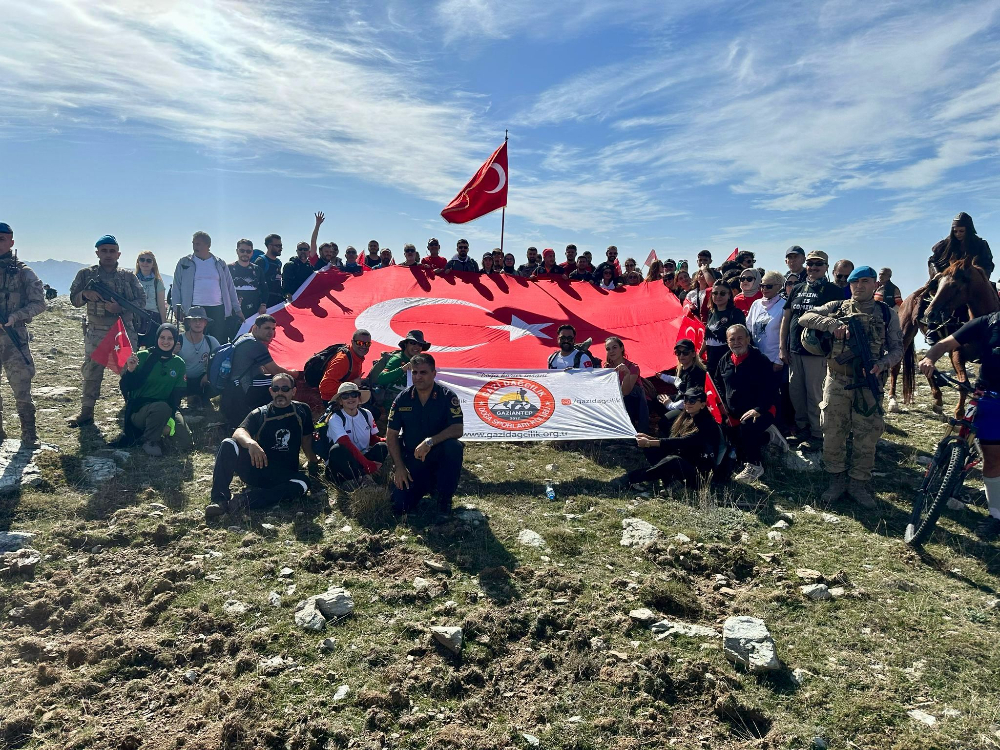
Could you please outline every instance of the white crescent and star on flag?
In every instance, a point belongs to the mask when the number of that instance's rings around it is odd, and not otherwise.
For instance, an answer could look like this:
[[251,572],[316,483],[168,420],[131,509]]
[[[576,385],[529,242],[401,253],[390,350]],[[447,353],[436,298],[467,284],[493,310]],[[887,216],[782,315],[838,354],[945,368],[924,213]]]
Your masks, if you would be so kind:
[[[488,308],[464,300],[441,298],[419,298],[409,297],[383,301],[369,307],[358,315],[355,321],[356,328],[368,330],[373,340],[385,346],[397,347],[401,336],[392,329],[392,319],[398,314],[409,309],[432,305],[455,305],[475,308],[493,314]],[[552,339],[543,329],[555,324],[553,322],[529,323],[511,312],[511,321],[507,324],[490,325],[485,327],[509,333],[509,341],[514,341],[526,336],[534,336],[539,339]],[[486,345],[489,341],[466,346],[433,345],[430,349],[430,353],[459,352],[470,350]]]
[[491,194],[497,193],[506,185],[506,175],[502,166],[494,162],[491,166],[498,174],[498,183],[495,189],[485,191],[486,193]]

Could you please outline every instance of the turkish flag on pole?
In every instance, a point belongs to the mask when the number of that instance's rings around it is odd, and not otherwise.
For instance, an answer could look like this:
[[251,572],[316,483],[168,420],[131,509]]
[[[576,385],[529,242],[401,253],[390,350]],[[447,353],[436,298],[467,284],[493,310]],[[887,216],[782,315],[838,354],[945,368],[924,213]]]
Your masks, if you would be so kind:
[[134,353],[120,317],[116,323],[108,332],[97,348],[91,353],[90,358],[102,366],[107,367],[120,374],[127,360]]
[[311,275],[292,302],[273,312],[278,328],[268,350],[274,361],[286,368],[301,369],[310,356],[337,341],[349,341],[353,330],[369,330],[373,343],[362,369],[365,375],[384,350],[397,350],[406,330],[421,329],[439,368],[501,367],[519,369],[545,369],[549,356],[558,350],[557,328],[566,322],[575,326],[577,343],[591,337],[593,356],[604,359],[604,341],[614,334],[624,341],[629,357],[648,376],[677,364],[672,349],[678,338],[690,338],[698,348],[705,337],[702,323],[684,315],[674,294],[660,282],[647,282],[613,291],[601,290],[591,284],[545,279],[534,281],[519,277],[455,272],[442,277],[419,268],[396,266],[353,277],[337,270]]
[[651,249],[651,250],[646,259],[644,263],[644,267],[650,267],[653,262],[657,260],[657,255],[655,249]]
[[723,424],[723,411],[724,407],[718,396],[717,391],[710,375],[706,375],[705,391],[706,393],[706,406],[710,412],[719,424]]
[[507,140],[495,151],[459,193],[441,212],[442,217],[449,223],[466,223],[507,205],[508,162],[507,157]]
[[738,248],[737,246],[728,257],[725,262],[729,262],[735,260],[738,253]]

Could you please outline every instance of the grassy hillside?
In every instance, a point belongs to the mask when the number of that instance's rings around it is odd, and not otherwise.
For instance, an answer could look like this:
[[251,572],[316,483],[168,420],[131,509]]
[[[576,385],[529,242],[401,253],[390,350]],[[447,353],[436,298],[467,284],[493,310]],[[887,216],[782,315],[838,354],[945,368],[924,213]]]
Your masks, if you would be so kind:
[[[66,402],[38,396],[41,437],[58,449],[39,453],[40,484],[0,498],[0,530],[30,530],[43,558],[32,575],[0,581],[0,748],[616,748],[1000,748],[997,683],[1000,666],[997,547],[979,544],[970,533],[983,509],[950,511],[922,556],[900,542],[910,494],[942,427],[927,407],[927,392],[908,414],[893,415],[878,458],[875,513],[845,503],[819,508],[824,475],[770,465],[762,483],[742,496],[753,512],[732,508],[737,495],[658,498],[608,492],[606,481],[638,463],[635,449],[616,442],[559,449],[554,444],[468,446],[458,505],[469,506],[443,525],[424,515],[394,523],[382,489],[348,497],[319,490],[302,503],[212,524],[203,522],[215,447],[224,434],[202,413],[193,453],[152,459],[139,452],[115,455],[105,442],[116,438],[120,396],[109,377],[94,430],[71,431],[62,422],[78,408],[78,390]],[[784,669],[763,678],[727,663],[717,636],[658,636],[629,615],[636,609],[718,630],[731,614],[763,617],[774,637]],[[78,388],[82,345],[78,312],[61,301],[33,325],[38,386]],[[295,604],[334,585],[353,594],[354,612],[313,633],[294,625]],[[620,545],[624,518],[644,518],[662,532],[645,550]],[[432,639],[431,626],[461,626],[465,645],[458,656]],[[810,601],[799,590],[819,574],[837,593],[831,601]],[[114,478],[93,482],[94,456],[120,463],[125,470]],[[8,433],[17,434],[11,395],[4,381]],[[524,529],[542,536],[541,548],[518,542]],[[548,479],[557,482],[554,502],[544,496]],[[975,499],[977,474],[965,491]]]

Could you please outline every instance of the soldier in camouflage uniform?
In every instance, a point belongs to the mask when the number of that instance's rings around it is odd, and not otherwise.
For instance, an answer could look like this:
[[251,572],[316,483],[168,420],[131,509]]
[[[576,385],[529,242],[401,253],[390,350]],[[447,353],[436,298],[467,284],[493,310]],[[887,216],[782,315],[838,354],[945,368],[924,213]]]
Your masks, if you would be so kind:
[[105,366],[90,359],[91,353],[98,347],[108,332],[120,316],[133,349],[137,345],[133,315],[113,301],[105,301],[98,292],[85,289],[90,280],[94,279],[117,292],[140,308],[145,306],[145,292],[140,282],[132,271],[118,267],[120,252],[117,241],[111,234],[100,238],[95,245],[99,261],[98,265],[80,270],[71,285],[70,298],[73,305],[80,308],[86,305],[87,317],[85,328],[85,356],[82,368],[82,403],[80,413],[68,421],[70,428],[93,423],[94,405],[99,397]]
[[[860,316],[866,329],[874,364],[871,373],[879,377],[883,384],[890,369],[901,360],[903,352],[902,337],[897,313],[883,303],[874,301],[877,274],[871,267],[863,266],[854,270],[848,278],[852,297],[844,301],[833,301],[812,309],[801,316],[800,323],[805,330],[802,337],[803,345],[810,348],[817,345],[809,340],[809,329],[830,333],[834,337],[827,358],[828,373],[825,382],[821,412],[824,437],[824,465],[832,480],[820,499],[828,503],[836,501],[846,492],[860,505],[867,508],[875,508],[875,501],[865,486],[871,477],[877,443],[884,430],[884,419],[870,390],[866,388],[846,389],[863,377],[859,356],[841,365],[835,359],[849,349],[846,339],[848,332],[846,318]],[[849,469],[847,463],[847,439],[853,434],[852,456]]]
[[[26,324],[46,309],[42,283],[30,268],[16,259],[12,253],[13,241],[13,231],[9,225],[0,222],[0,325],[8,330],[0,334],[0,361],[14,395],[21,426],[21,441],[23,445],[39,446],[35,418],[35,406],[32,400],[30,388],[35,369],[28,345],[28,333]],[[0,410],[0,440],[6,440],[6,435]]]

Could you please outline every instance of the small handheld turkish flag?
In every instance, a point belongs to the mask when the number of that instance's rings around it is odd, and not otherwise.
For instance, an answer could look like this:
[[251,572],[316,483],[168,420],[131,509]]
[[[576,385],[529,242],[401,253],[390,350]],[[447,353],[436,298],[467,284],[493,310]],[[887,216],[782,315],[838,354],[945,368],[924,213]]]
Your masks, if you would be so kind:
[[506,206],[507,202],[508,165],[507,154],[507,140],[492,154],[460,192],[441,212],[442,217],[449,223],[465,223]]
[[738,247],[733,250],[731,254],[727,257],[726,262],[734,261],[736,259],[738,252]]
[[644,267],[650,267],[653,262],[657,260],[657,255],[655,249],[651,249],[651,250],[646,259],[644,263]]
[[719,424],[723,424],[723,416],[724,406],[719,398],[718,393],[712,380],[711,376],[706,374],[705,389],[707,403],[706,404],[709,411]]
[[102,366],[107,367],[120,374],[133,350],[120,317],[116,323],[108,332],[97,348],[91,353],[90,358]]

